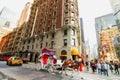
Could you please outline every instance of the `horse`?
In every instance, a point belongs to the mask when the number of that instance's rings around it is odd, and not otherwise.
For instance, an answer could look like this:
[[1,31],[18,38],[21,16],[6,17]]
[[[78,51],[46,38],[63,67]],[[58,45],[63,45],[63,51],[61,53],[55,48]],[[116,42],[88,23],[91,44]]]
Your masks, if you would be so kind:
[[66,72],[66,70],[72,71],[72,74],[70,75],[73,75],[73,72],[77,70],[79,73],[79,62],[74,60],[65,60],[62,65],[62,72],[65,71],[65,75],[67,75]]

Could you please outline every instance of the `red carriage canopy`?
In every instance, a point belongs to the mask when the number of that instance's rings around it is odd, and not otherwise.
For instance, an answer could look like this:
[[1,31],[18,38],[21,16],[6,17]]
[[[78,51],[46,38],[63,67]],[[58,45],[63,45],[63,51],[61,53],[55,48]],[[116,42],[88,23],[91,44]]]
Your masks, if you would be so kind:
[[42,51],[42,55],[43,54],[55,55],[55,51],[44,48]]

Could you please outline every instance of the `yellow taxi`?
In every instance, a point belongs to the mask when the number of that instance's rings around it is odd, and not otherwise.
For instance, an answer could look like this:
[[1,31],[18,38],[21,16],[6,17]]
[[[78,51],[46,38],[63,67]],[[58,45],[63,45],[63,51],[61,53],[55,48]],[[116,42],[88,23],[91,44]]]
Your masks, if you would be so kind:
[[10,57],[7,61],[7,65],[20,65],[20,67],[23,63],[23,60],[21,58],[17,57]]

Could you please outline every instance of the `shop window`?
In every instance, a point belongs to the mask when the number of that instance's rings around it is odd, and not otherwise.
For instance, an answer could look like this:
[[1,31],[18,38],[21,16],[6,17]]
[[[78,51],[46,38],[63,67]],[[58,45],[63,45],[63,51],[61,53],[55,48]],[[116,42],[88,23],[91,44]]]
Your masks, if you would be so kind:
[[67,54],[66,50],[62,50],[61,53],[61,55],[67,55]]

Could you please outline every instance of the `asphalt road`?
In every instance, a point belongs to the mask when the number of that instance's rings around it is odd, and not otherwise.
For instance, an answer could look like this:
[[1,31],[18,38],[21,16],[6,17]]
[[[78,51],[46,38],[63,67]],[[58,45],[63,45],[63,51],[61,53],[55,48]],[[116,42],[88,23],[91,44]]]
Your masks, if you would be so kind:
[[6,62],[4,61],[0,61],[0,72],[4,73],[4,74],[13,78],[17,80],[75,80],[71,78],[71,77],[59,74],[55,74],[49,73],[45,71],[36,71],[35,69],[31,69],[23,67],[25,65],[21,66],[10,66],[6,65]]
[[[74,72],[73,77],[71,77],[71,71],[67,71],[68,76],[67,76],[63,74],[62,75],[60,74],[55,74],[49,73],[45,71],[38,71],[34,68],[36,68],[36,64],[34,63],[24,64],[21,66],[10,66],[6,65],[6,62],[0,61],[0,71],[6,75],[7,75],[17,80],[120,80],[120,75],[111,74],[109,70],[109,76],[101,75],[96,74],[98,73],[93,74],[90,70],[89,72],[83,71],[79,73],[78,72]],[[10,80],[12,80],[11,78]],[[81,79],[82,78],[84,79]]]

